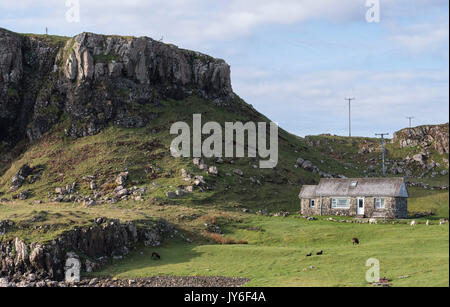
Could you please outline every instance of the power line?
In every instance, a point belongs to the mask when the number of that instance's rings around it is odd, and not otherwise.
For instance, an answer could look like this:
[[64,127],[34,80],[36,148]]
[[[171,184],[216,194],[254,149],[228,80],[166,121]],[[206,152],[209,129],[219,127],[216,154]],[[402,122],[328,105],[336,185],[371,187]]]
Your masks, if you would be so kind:
[[381,137],[382,149],[382,171],[384,177],[386,175],[385,162],[385,141],[384,137],[390,134],[388,133],[379,133],[374,135],[379,136]]
[[348,100],[349,112],[349,136],[351,139],[351,101],[357,99],[355,98],[345,98],[343,99]]

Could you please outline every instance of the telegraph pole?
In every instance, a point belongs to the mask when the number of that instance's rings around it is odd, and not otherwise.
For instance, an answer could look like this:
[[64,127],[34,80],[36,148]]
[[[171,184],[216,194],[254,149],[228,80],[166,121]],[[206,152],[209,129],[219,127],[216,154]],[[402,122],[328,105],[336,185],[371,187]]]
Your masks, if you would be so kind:
[[379,133],[381,134],[374,134],[381,137],[382,149],[382,169],[383,177],[384,177],[386,173],[385,164],[385,145],[384,136],[389,135],[389,133]]
[[356,99],[354,98],[345,98],[345,100],[348,100],[349,114],[349,138],[351,138],[351,101]]
[[409,127],[411,130],[412,126],[412,119],[414,119],[414,117],[410,116],[412,117],[406,117],[409,121]]

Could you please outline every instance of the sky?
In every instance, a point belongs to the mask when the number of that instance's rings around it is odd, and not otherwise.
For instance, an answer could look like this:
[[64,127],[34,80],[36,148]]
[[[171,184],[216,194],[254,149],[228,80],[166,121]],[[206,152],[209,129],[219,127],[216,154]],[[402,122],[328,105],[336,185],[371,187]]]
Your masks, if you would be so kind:
[[[448,123],[449,117],[449,0],[347,0],[142,0],[111,0],[107,1],[83,0],[0,0],[0,27],[22,33],[44,33],[47,26],[49,34],[71,36],[84,32],[151,37],[187,49],[196,50],[227,61],[231,65],[233,90],[248,103],[285,129],[300,136],[324,133],[348,135],[348,102],[343,98],[356,97],[352,104],[352,135],[373,137],[377,133],[390,133],[408,126],[407,116],[414,116],[413,125]],[[367,19],[369,9],[374,15],[378,20]],[[73,14],[78,6],[80,15]]]

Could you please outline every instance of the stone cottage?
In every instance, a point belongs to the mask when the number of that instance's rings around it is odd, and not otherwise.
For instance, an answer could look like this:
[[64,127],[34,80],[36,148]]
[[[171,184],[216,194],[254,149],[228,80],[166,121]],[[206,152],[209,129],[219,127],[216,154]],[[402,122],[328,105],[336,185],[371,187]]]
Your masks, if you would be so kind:
[[408,194],[405,182],[403,178],[364,178],[342,179],[324,179],[320,179],[319,185],[304,185],[299,194],[301,210],[301,214],[306,215],[332,215],[396,219],[407,218],[408,214],[407,204]]

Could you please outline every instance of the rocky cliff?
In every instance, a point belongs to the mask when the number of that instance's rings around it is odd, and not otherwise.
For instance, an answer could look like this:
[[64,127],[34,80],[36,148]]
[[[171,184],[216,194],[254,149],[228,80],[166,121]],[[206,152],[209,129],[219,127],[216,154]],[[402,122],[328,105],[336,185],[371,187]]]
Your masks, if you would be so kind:
[[394,133],[392,143],[399,143],[400,148],[420,146],[423,149],[431,148],[437,151],[441,154],[449,153],[449,124],[435,125],[427,125],[410,128],[406,128]]
[[183,99],[191,95],[196,95],[212,101],[218,105],[230,105],[234,100],[230,78],[230,66],[225,62],[197,52],[186,50],[145,37],[130,37],[108,36],[87,33],[83,33],[72,38],[23,35],[0,29],[0,142],[15,143],[26,136],[31,140],[39,139],[58,122],[65,122],[65,133],[73,137],[79,137],[96,134],[110,122],[126,127],[142,127],[157,115],[152,112],[152,105],[156,105],[160,99]]

